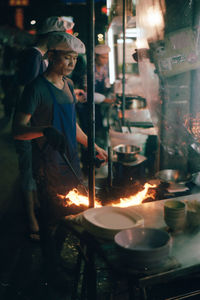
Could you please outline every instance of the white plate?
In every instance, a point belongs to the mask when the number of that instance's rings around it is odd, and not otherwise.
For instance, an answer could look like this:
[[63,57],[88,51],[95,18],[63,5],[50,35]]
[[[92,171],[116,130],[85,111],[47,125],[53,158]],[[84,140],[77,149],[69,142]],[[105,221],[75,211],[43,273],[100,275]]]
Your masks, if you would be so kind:
[[109,206],[104,206],[99,208],[91,208],[83,212],[84,224],[87,230],[94,235],[104,239],[113,239],[115,234],[122,230],[136,227],[140,227],[144,225],[143,217],[131,211],[131,212],[124,208],[115,207]]

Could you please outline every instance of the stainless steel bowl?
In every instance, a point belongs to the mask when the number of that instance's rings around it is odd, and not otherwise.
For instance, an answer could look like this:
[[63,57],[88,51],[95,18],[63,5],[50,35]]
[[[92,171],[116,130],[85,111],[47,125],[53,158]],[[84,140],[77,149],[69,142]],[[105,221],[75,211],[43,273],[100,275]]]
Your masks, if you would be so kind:
[[116,153],[118,161],[125,162],[131,162],[136,160],[137,159],[137,155],[141,150],[142,149],[138,146],[134,145],[129,145],[122,144],[115,146],[113,149],[114,152]]
[[127,109],[139,109],[146,108],[147,104],[146,106],[146,99],[142,98],[134,98],[126,100],[125,107]]
[[166,169],[162,170],[158,171],[155,176],[159,179],[164,182],[171,183],[176,183],[183,184],[188,182],[192,179],[191,174],[187,174],[179,170],[173,169]]

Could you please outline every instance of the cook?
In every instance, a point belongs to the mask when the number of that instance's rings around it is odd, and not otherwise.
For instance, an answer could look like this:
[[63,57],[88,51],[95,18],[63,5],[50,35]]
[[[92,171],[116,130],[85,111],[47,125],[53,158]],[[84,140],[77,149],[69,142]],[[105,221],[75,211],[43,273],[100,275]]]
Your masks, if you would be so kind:
[[[21,90],[29,83],[39,75],[43,73],[47,68],[48,62],[43,59],[43,55],[46,53],[47,49],[48,34],[53,31],[61,31],[65,32],[70,25],[72,27],[74,23],[63,25],[67,22],[62,19],[62,17],[53,16],[46,19],[42,24],[37,32],[36,44],[35,47],[31,47],[24,50],[22,54],[22,57],[19,63],[19,69],[17,74],[18,78],[18,82]],[[29,231],[29,237],[33,240],[39,240],[39,227],[36,214],[35,213],[37,206],[37,199],[36,184],[33,178],[32,173],[32,148],[30,140],[15,140],[15,145],[16,151],[18,155],[18,161],[21,187],[28,221]]]
[[[47,70],[44,74],[39,76],[33,81],[25,87],[19,109],[13,123],[13,134],[15,139],[24,140],[32,140],[33,162],[33,170],[36,181],[41,208],[41,216],[40,229],[47,234],[49,221],[56,220],[63,216],[72,212],[65,208],[57,194],[65,194],[78,184],[77,179],[71,171],[65,164],[60,153],[65,153],[77,174],[81,177],[77,146],[77,141],[87,148],[87,137],[76,122],[75,109],[76,100],[72,81],[65,76],[71,73],[75,66],[78,53],[85,53],[85,46],[79,39],[65,32],[53,32],[49,38],[47,48],[47,56],[49,63]],[[107,152],[95,144],[95,149],[98,154],[98,158],[107,161]],[[30,120],[31,126],[28,125]]]

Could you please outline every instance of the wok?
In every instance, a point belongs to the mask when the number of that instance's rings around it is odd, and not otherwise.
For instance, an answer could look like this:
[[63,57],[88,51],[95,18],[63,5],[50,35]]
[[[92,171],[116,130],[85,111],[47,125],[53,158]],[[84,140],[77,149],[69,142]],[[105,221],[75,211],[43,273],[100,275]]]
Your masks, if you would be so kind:
[[157,178],[164,182],[169,183],[175,183],[184,184],[190,181],[192,178],[191,174],[187,174],[179,170],[173,169],[163,169],[156,173],[156,178]]

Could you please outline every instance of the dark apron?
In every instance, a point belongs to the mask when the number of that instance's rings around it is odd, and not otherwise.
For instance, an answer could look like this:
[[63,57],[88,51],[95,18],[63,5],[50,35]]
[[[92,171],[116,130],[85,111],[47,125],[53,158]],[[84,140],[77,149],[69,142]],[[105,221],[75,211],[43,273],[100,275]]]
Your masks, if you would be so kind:
[[[40,215],[39,220],[40,230],[41,246],[45,264],[48,273],[57,270],[59,261],[58,242],[62,245],[62,239],[58,241],[56,237],[52,233],[52,225],[55,230],[55,224],[59,224],[58,221],[63,217],[72,213],[71,208],[68,208],[63,205],[63,201],[56,195],[61,194],[66,195],[66,193],[78,184],[77,180],[70,169],[66,165],[57,151],[53,150],[50,145],[46,144],[44,148],[38,152],[38,159],[39,163],[38,180],[36,180],[39,194],[40,206]],[[75,103],[59,104],[56,99],[52,87],[48,81],[44,79],[53,100],[53,126],[58,130],[65,135],[67,142],[67,149],[66,154],[78,176],[81,176],[78,154],[77,150],[76,135]],[[73,94],[72,87],[69,86],[72,93]],[[73,213],[78,213],[78,211],[74,211]],[[61,238],[65,239],[65,235]]]

